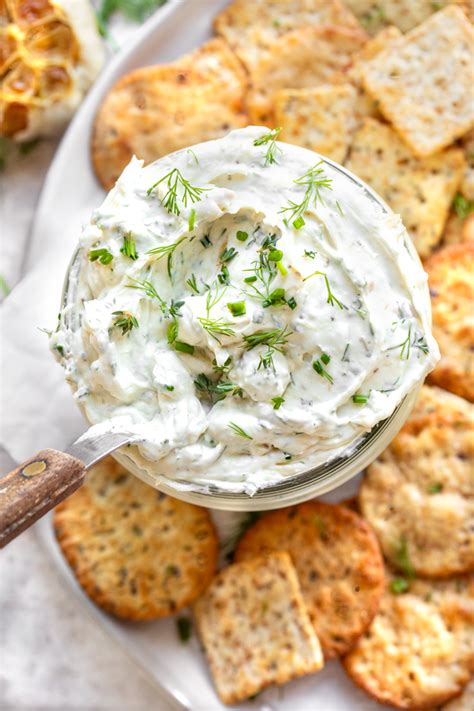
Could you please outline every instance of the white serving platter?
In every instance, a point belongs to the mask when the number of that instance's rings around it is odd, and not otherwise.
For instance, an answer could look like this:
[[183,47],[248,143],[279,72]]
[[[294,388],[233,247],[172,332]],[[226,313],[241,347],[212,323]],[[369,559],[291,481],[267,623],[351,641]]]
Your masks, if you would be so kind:
[[[90,162],[89,145],[93,118],[104,94],[119,76],[136,67],[171,60],[196,47],[212,35],[212,19],[228,0],[169,0],[168,4],[154,15],[141,29],[132,41],[110,63],[89,94],[65,135],[48,174],[37,209],[25,266],[29,288],[34,287],[36,275],[43,275],[46,259],[50,276],[49,304],[58,304],[64,273],[82,225],[94,208],[99,205],[104,195],[94,176]],[[36,527],[39,536],[65,582],[86,610],[133,658],[157,686],[157,709],[187,709],[191,711],[221,711],[225,709],[216,696],[200,646],[195,636],[184,645],[177,636],[175,618],[149,623],[123,623],[101,612],[83,593],[61,554],[52,532],[51,517],[47,515]],[[283,687],[269,689],[250,702],[231,707],[242,711],[381,711],[381,707],[356,688],[346,676],[338,662],[331,662],[319,673],[290,683]],[[213,512],[224,539],[236,522],[237,514]],[[353,494],[356,485],[354,481],[324,498],[337,501]],[[64,409],[52,408],[58,413],[51,431],[51,442],[64,422]],[[43,358],[51,358],[42,344],[38,351],[41,355],[41,362],[37,362],[38,377],[42,377]],[[58,368],[51,377],[60,389]],[[45,361],[45,372],[51,373],[49,361]],[[43,314],[47,304],[42,303]]]

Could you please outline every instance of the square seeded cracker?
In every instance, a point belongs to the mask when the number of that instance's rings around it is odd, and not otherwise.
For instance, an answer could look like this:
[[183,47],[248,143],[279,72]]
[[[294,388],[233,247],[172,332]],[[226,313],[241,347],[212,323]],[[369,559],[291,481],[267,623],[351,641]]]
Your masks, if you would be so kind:
[[290,89],[278,92],[273,96],[276,124],[282,128],[281,140],[308,148],[341,164],[346,155],[355,125],[355,107],[357,91],[351,84],[341,84],[339,85],[324,85],[314,88],[295,90]]
[[231,565],[220,572],[194,607],[198,630],[203,643],[217,690],[222,702],[229,704],[239,702],[275,683],[281,684],[302,675],[317,671],[324,665],[321,650],[303,601],[296,572],[288,553],[276,552],[271,554]]
[[434,15],[410,32],[399,42],[376,55],[373,60],[365,64],[362,73],[362,81],[367,92],[376,100],[383,115],[390,120],[403,139],[417,156],[428,156],[451,144],[455,139],[466,133],[474,122],[474,97],[472,88],[474,77],[474,28],[459,8],[450,6]]
[[382,196],[393,210],[400,215],[421,257],[427,257],[441,238],[451,203],[463,177],[465,163],[462,149],[451,148],[426,158],[415,157],[392,128],[374,119],[367,118],[355,135],[348,160],[346,164],[348,168],[365,181]]
[[351,9],[362,25],[370,34],[374,34],[388,24],[396,25],[402,32],[407,32],[422,23],[431,15],[449,5],[456,5],[467,10],[472,0],[344,0],[347,7]]

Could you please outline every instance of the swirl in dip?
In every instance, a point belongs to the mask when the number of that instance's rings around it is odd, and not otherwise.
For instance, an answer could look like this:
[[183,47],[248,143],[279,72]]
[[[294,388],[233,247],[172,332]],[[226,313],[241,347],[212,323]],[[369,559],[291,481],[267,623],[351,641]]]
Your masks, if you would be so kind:
[[227,137],[172,154],[144,168],[138,159],[131,162],[81,235],[74,303],[66,306],[53,340],[79,403],[91,424],[107,421],[134,432],[143,442],[126,450],[137,465],[151,475],[249,493],[340,455],[382,420],[390,416],[407,393],[435,366],[439,350],[430,333],[426,275],[407,247],[407,234],[398,216],[386,213],[355,181],[311,151],[274,141],[277,134],[259,126],[231,132]]

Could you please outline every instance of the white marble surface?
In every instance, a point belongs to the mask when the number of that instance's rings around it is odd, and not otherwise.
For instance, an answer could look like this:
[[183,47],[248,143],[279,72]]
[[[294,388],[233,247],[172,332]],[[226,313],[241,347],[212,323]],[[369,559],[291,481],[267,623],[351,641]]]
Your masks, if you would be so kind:
[[[34,530],[28,530],[0,552],[0,710],[5,711],[68,710],[100,711],[104,710],[137,711],[169,711],[169,707],[149,681],[126,655],[86,614],[63,584],[36,537]],[[8,459],[1,455],[0,464],[2,473],[8,470]]]

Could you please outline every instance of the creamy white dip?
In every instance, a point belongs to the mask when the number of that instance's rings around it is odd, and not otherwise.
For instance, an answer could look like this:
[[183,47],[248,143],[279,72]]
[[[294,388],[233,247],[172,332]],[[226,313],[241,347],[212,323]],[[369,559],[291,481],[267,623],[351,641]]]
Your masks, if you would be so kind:
[[[82,233],[75,299],[63,312],[52,342],[60,356],[77,399],[91,424],[108,420],[135,433],[144,441],[126,452],[149,475],[250,493],[337,456],[392,413],[407,393],[432,369],[440,354],[431,335],[425,273],[406,245],[407,235],[399,217],[386,212],[348,176],[307,150],[288,144],[258,141],[270,131],[259,126],[231,132],[227,137],[172,154],[146,167],[134,158]],[[181,177],[195,190],[185,202]],[[155,249],[176,244],[170,255]],[[173,205],[173,186],[176,179],[176,200]]]

